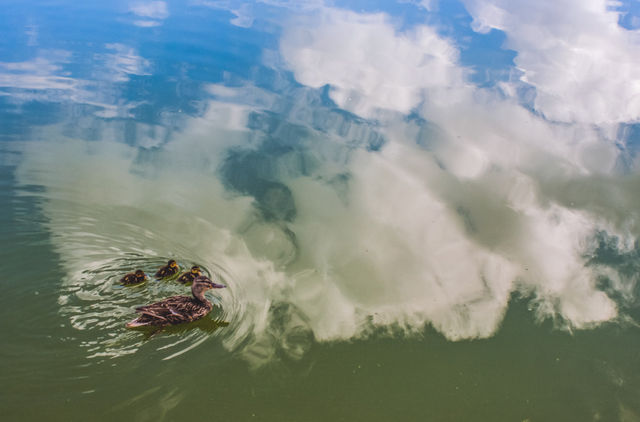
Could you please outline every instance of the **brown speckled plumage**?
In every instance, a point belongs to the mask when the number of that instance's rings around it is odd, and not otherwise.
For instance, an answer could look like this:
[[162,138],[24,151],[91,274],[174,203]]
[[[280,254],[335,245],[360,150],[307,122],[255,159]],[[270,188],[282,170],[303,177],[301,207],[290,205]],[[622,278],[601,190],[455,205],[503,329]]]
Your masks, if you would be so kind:
[[183,296],[173,296],[159,302],[136,308],[136,312],[142,315],[127,324],[129,328],[144,326],[160,326],[173,325],[193,321],[207,315],[212,309],[212,304],[204,296],[205,291],[212,288],[222,288],[226,286],[214,283],[206,277],[200,276],[195,279],[191,288],[193,297]]
[[146,281],[147,277],[145,273],[141,270],[137,270],[133,273],[130,273],[125,275],[119,280],[122,285],[128,286],[140,284]]
[[155,277],[156,279],[160,279],[170,277],[178,273],[179,269],[179,268],[175,260],[169,260],[167,265],[162,267],[155,273]]
[[199,267],[197,266],[193,266],[189,272],[186,272],[180,275],[177,281],[183,284],[187,284],[192,283],[195,279],[197,277],[201,275],[201,271]]

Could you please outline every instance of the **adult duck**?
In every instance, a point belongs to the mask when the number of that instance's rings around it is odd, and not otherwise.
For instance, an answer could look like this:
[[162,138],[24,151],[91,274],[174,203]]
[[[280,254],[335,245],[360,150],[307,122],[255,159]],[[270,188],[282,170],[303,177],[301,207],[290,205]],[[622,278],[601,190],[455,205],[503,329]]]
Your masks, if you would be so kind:
[[213,306],[211,302],[204,297],[204,293],[208,290],[214,288],[224,288],[224,285],[215,283],[205,276],[197,276],[194,281],[191,288],[193,297],[185,296],[173,296],[159,302],[136,308],[136,313],[142,314],[127,324],[127,328],[132,328],[146,326],[156,326],[156,327],[179,324],[196,320],[206,315],[211,311]]
[[179,269],[179,267],[176,261],[172,259],[168,261],[167,265],[164,266],[159,269],[155,274],[155,278],[157,279],[161,279],[170,277],[178,273]]

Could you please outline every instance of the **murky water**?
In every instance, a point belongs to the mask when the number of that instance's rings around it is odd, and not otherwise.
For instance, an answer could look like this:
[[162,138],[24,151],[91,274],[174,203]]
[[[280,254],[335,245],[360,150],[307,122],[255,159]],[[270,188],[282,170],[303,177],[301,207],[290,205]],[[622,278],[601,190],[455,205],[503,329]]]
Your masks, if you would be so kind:
[[[225,2],[117,1],[108,5],[5,1],[0,19],[0,238],[2,344],[0,406],[6,420],[165,420],[208,419],[295,421],[355,420],[640,421],[639,245],[640,181],[637,152],[640,141],[638,9],[632,3],[543,3],[464,0],[460,2]],[[174,280],[150,280],[141,286],[123,287],[118,279],[139,267],[151,275],[171,258],[184,270],[198,264],[209,277],[229,287],[207,292],[214,310],[200,321],[155,331],[126,330],[136,307],[191,291]]]

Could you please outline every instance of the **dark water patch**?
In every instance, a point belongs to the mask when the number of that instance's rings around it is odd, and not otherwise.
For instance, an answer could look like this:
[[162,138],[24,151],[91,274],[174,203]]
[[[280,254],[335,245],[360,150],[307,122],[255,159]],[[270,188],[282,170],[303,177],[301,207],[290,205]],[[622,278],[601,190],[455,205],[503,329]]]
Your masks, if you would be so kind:
[[285,359],[299,361],[307,354],[315,341],[313,334],[305,315],[301,312],[292,304],[284,302],[272,304],[270,311],[270,322],[269,326],[270,334],[279,340],[277,343],[278,347],[278,351],[281,359]]
[[640,123],[629,123],[625,124],[621,124],[618,129],[616,137],[623,149],[628,154],[621,154],[622,168],[628,171],[634,169],[634,161],[639,156],[640,148]]
[[617,236],[601,231],[595,234],[597,245],[588,258],[588,265],[610,268],[615,276],[604,274],[598,278],[598,287],[610,297],[615,300],[624,316],[628,315],[634,320],[636,324],[640,323],[640,246],[637,239],[631,248],[622,245],[622,240]]
[[615,267],[619,273],[627,276],[631,276],[640,273],[640,245],[636,239],[631,249],[623,247],[621,239],[617,236],[608,234],[607,232],[601,231],[595,234],[597,245],[596,249],[592,252],[592,256],[589,263]]
[[159,75],[131,75],[124,87],[121,95],[133,102],[141,101],[143,102],[131,109],[133,120],[149,124],[166,124],[165,113],[183,113],[190,116],[201,116],[203,109],[198,102],[205,98],[203,83],[182,77],[173,78],[164,73]]
[[295,147],[308,146],[307,141],[312,139],[317,141],[318,133],[340,138],[342,142],[352,148],[365,148],[372,151],[381,149],[387,141],[375,121],[365,119],[347,111],[339,108],[332,102],[326,102],[324,90],[314,90],[307,88],[288,89],[284,91],[272,86],[266,88],[284,96],[274,105],[273,111],[250,112],[248,127],[254,130],[262,132],[275,140],[278,144],[295,142]]
[[477,228],[470,210],[461,205],[456,207],[456,212],[460,218],[463,222],[467,233],[472,234],[477,232]]
[[[258,208],[268,221],[292,221],[296,215],[296,205],[291,191],[284,181],[304,176],[316,177],[316,173],[321,166],[322,157],[318,156],[311,147],[314,142],[326,142],[328,147],[342,152],[337,154],[348,157],[350,149],[364,148],[371,151],[378,151],[386,142],[379,133],[356,119],[349,120],[338,114],[341,123],[337,125],[335,120],[329,124],[326,120],[323,129],[329,134],[347,138],[347,142],[336,147],[330,147],[332,141],[323,139],[322,133],[303,125],[289,123],[274,113],[264,112],[254,112],[249,115],[248,127],[254,131],[254,136],[259,133],[259,146],[254,149],[236,148],[229,150],[220,170],[222,178],[229,188],[252,196],[256,199]],[[339,177],[326,181],[341,192],[342,198],[346,195],[346,178]]]
[[[104,384],[93,395],[73,396],[74,413],[59,403],[53,405],[64,415],[93,414],[98,421],[121,416],[133,416],[142,420],[162,418],[169,420],[194,417],[210,406],[215,418],[233,418],[237,420],[291,420],[310,421],[367,419],[373,421],[402,420],[472,420],[517,421],[532,420],[623,420],[623,415],[640,413],[634,394],[624,393],[625,388],[638,391],[630,375],[639,369],[633,345],[640,346],[637,331],[626,329],[613,331],[611,326],[594,331],[572,335],[535,322],[523,301],[515,301],[509,309],[501,331],[492,339],[457,342],[450,342],[428,329],[422,335],[401,339],[375,335],[365,340],[313,345],[304,356],[302,365],[272,365],[250,372],[241,360],[215,361],[215,348],[194,350],[188,365],[176,371],[172,360],[161,366],[153,355],[136,367],[127,362],[104,372]],[[138,381],[125,390],[115,375],[129,370],[138,377]],[[165,376],[162,387],[154,384],[154,379],[145,374]]]
[[291,147],[299,146],[301,140],[309,138],[309,131],[306,127],[283,120],[282,117],[270,112],[251,112],[246,126],[250,129],[263,132],[274,139],[268,143],[274,146],[284,147],[287,146]]
[[64,107],[59,104],[36,101],[30,101],[23,103],[11,103],[6,100],[11,97],[0,96],[0,126],[3,130],[0,134],[0,141],[6,141],[29,140],[30,135],[33,131],[33,127],[48,125],[59,122],[69,111],[69,106]]
[[258,183],[254,192],[259,205],[259,208],[267,221],[292,221],[296,215],[296,210],[295,205],[291,191],[286,185],[276,182],[266,182]]
[[[253,196],[256,200],[258,208],[267,221],[292,221],[296,215],[296,208],[291,190],[281,182],[277,181],[279,167],[278,160],[283,155],[293,151],[291,147],[279,147],[277,148],[268,148],[262,153],[250,151],[235,150],[230,152],[222,167],[221,172],[224,180],[234,190]],[[296,156],[303,158],[301,154]],[[303,164],[298,168],[304,168]]]
[[[33,394],[40,397],[49,396],[56,390],[76,383],[68,378],[61,378],[60,372],[71,368],[78,362],[66,352],[73,341],[74,333],[69,326],[57,318],[57,293],[65,272],[59,265],[59,258],[53,251],[49,233],[41,228],[44,220],[40,212],[41,197],[33,195],[38,189],[15,189],[14,168],[10,166],[0,165],[0,223],[3,245],[0,249],[1,287],[3,292],[0,296],[0,316],[3,328],[3,356],[0,360],[0,370],[3,380],[0,390],[0,407],[8,410],[8,420],[30,420],[17,417],[30,409],[24,403],[24,398]],[[65,375],[71,377],[73,371],[69,370]],[[14,403],[22,403],[18,409]]]

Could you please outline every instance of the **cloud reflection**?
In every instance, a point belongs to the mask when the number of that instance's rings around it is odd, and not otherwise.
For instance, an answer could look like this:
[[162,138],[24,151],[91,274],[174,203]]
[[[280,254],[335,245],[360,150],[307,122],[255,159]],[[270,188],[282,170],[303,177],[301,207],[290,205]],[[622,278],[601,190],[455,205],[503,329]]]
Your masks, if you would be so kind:
[[[328,84],[330,95],[337,105],[365,117],[377,117],[389,142],[376,157],[364,156],[350,165],[350,211],[359,217],[348,227],[361,226],[361,231],[349,232],[349,239],[316,232],[312,238],[328,240],[337,254],[317,257],[313,266],[329,263],[341,291],[350,290],[341,283],[357,284],[358,274],[367,274],[359,291],[379,288],[384,292],[385,312],[369,310],[383,320],[399,322],[409,315],[421,315],[450,338],[485,336],[494,332],[514,288],[537,294],[539,316],[560,316],[569,326],[584,327],[616,317],[617,305],[595,286],[601,270],[585,265],[597,230],[606,230],[626,238],[636,238],[640,232],[635,222],[639,211],[637,204],[624,220],[588,207],[581,209],[548,194],[557,187],[591,174],[608,175],[608,184],[620,184],[615,168],[621,154],[607,125],[601,129],[579,123],[570,126],[557,124],[535,115],[501,92],[473,87],[468,81],[466,71],[457,64],[455,46],[426,26],[399,33],[382,15],[361,15],[327,8],[319,21],[288,29],[281,43],[282,54],[299,82],[316,88]],[[416,109],[426,121],[416,126],[384,112],[388,110],[405,114]],[[419,302],[418,306],[406,300],[393,301],[394,292],[384,287],[383,280],[392,280],[399,290]],[[294,195],[305,195],[300,204],[308,204],[307,191],[326,204],[331,200],[306,184],[304,189],[293,189]],[[347,213],[327,222],[326,227],[339,226],[350,218]],[[386,186],[372,195],[369,203],[365,199],[373,186]],[[350,251],[373,251],[374,260]],[[400,286],[394,274],[399,271],[403,275]],[[376,228],[390,227],[376,237]],[[604,69],[593,69],[603,75],[611,74]],[[389,203],[388,217],[380,217]],[[344,260],[342,276],[336,269]],[[619,80],[635,79],[623,73]],[[579,113],[584,102],[571,109]],[[625,200],[607,206],[625,206]],[[311,221],[319,217],[310,209]],[[578,201],[584,206],[589,202],[583,198]],[[414,210],[405,216],[402,209]]]
[[507,34],[507,47],[517,51],[516,64],[523,72],[522,81],[536,87],[535,108],[550,119],[565,122],[580,122],[602,124],[611,122],[615,123],[640,119],[640,33],[636,30],[628,30],[618,25],[619,14],[608,6],[612,3],[605,0],[566,0],[553,3],[503,0],[463,0],[473,18],[473,28],[483,33],[496,28]]
[[53,51],[47,54],[28,61],[18,62],[0,62],[0,88],[10,88],[28,90],[39,90],[43,89],[62,90],[72,90],[77,88],[79,84],[76,80],[67,76],[63,76],[62,65],[69,62],[71,53],[67,51]]
[[91,78],[75,78],[67,68],[74,60],[72,52],[61,50],[41,50],[36,58],[21,62],[0,62],[0,95],[4,95],[14,102],[40,101],[79,104],[97,107],[96,115],[107,118],[130,116],[130,110],[139,103],[126,102],[102,88],[105,83],[114,85],[128,82],[131,75],[149,75],[150,62],[138,55],[133,48],[117,43],[104,45],[110,53],[98,53],[93,55],[91,74]]
[[[398,327],[412,334],[430,325],[452,340],[489,337],[497,331],[514,292],[530,297],[533,310],[540,319],[551,318],[562,328],[589,328],[619,316],[619,305],[598,286],[603,278],[611,279],[613,288],[627,292],[636,280],[589,261],[598,246],[597,232],[620,238],[622,250],[640,236],[637,167],[619,167],[625,153],[610,122],[634,116],[632,112],[595,118],[576,97],[566,96],[568,115],[542,101],[549,84],[534,82],[542,102],[535,103],[544,116],[523,106],[508,83],[490,90],[474,86],[458,60],[457,44],[426,24],[402,31],[385,14],[363,14],[324,7],[315,20],[305,15],[284,29],[279,52],[283,61],[272,60],[274,86],[257,88],[252,82],[210,85],[204,116],[188,119],[183,131],[156,148],[136,148],[109,142],[96,147],[89,142],[50,145],[47,151],[28,146],[18,174],[20,183],[46,186],[43,208],[59,254],[70,274],[66,286],[84,288],[80,275],[97,249],[104,255],[104,244],[112,242],[126,250],[126,234],[104,223],[80,230],[68,227],[79,208],[92,215],[110,209],[109,218],[127,222],[146,234],[144,253],[158,257],[176,250],[231,273],[235,301],[242,310],[222,341],[231,350],[238,350],[256,365],[284,355],[299,360],[312,337],[321,340],[349,339],[367,335],[372,328]],[[115,45],[110,73],[115,82],[132,74],[145,74],[148,64],[127,47]],[[500,20],[508,31],[508,15],[495,8],[481,16]],[[14,64],[13,74],[35,64]],[[617,80],[635,81],[632,70]],[[627,106],[636,100],[623,95],[620,102]],[[291,70],[295,83],[281,76]],[[607,69],[596,68],[597,81]],[[60,71],[54,65],[45,75]]]
[[252,26],[256,18],[265,18],[265,16],[261,16],[259,11],[255,10],[260,6],[266,6],[273,7],[290,11],[297,13],[306,13],[324,8],[325,0],[309,0],[305,1],[289,0],[258,0],[254,2],[247,2],[235,0],[191,0],[189,3],[195,6],[202,6],[213,9],[227,10],[232,13],[235,17],[229,21],[236,26],[247,28]]
[[117,43],[105,44],[106,49],[114,52],[105,54],[101,59],[106,65],[106,72],[97,74],[99,79],[110,79],[114,82],[125,82],[129,80],[129,75],[150,75],[148,70],[150,66],[149,61],[139,56],[132,47]]
[[338,106],[365,117],[374,117],[375,109],[387,109],[407,114],[428,97],[446,101],[464,94],[464,70],[457,65],[458,52],[452,43],[438,36],[434,28],[421,26],[399,35],[385,14],[365,15],[326,8],[319,18],[309,18],[309,22],[288,28],[281,42],[282,55],[295,74],[298,81],[312,88],[330,84],[330,97]]
[[133,21],[134,25],[142,27],[153,27],[162,25],[162,21],[166,19],[170,15],[166,1],[150,1],[148,2],[138,2],[131,4],[129,8],[130,12],[143,19]]

